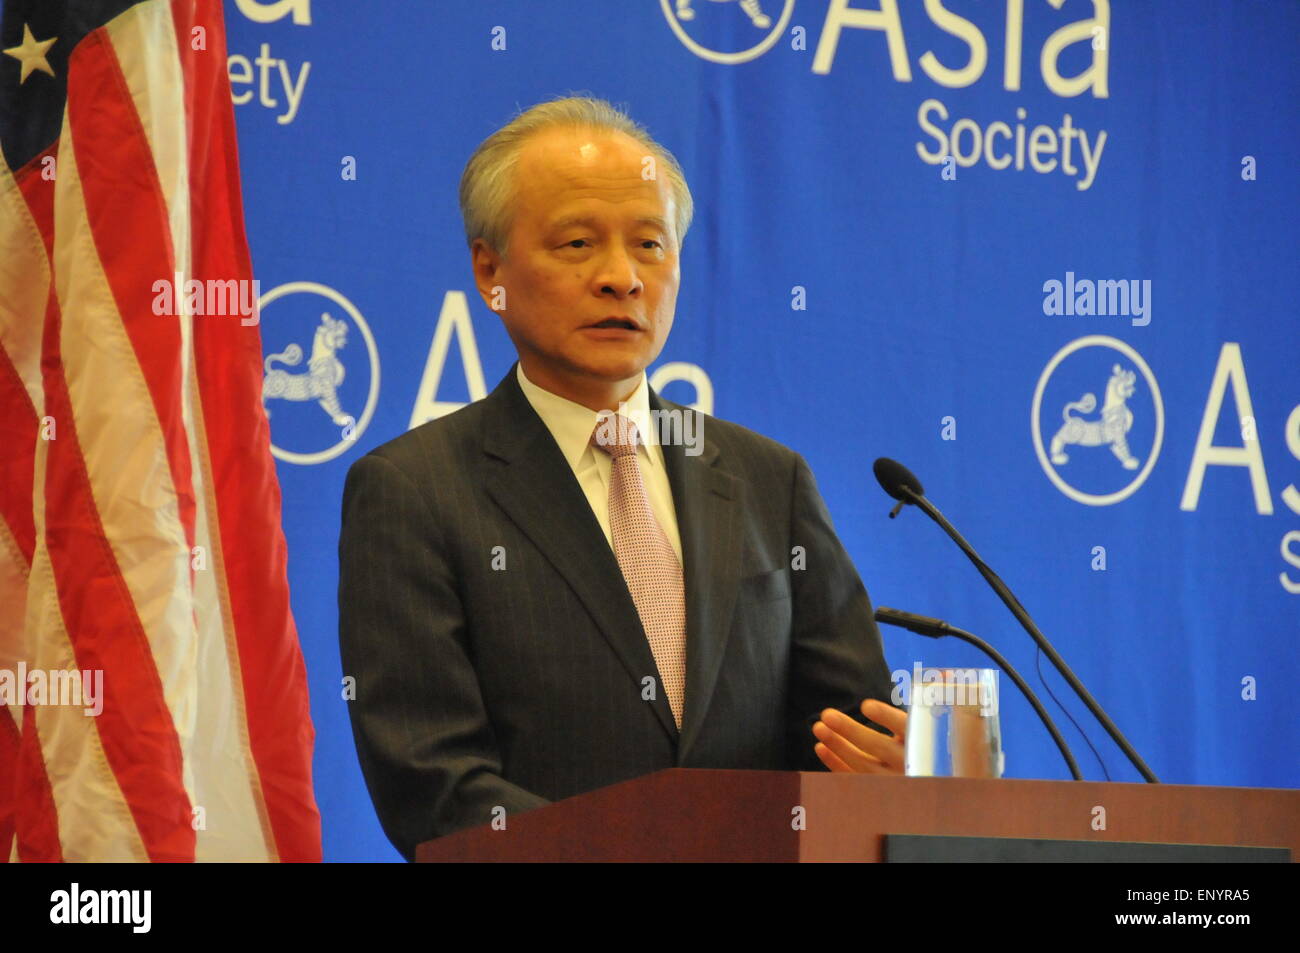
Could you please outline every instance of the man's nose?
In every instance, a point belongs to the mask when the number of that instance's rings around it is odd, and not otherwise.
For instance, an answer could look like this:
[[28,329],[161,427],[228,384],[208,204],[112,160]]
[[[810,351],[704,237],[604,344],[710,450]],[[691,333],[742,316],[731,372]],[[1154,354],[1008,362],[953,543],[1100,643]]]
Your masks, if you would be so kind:
[[641,290],[642,284],[637,273],[636,262],[621,245],[613,245],[602,258],[596,278],[603,294],[607,289],[619,297],[634,294]]

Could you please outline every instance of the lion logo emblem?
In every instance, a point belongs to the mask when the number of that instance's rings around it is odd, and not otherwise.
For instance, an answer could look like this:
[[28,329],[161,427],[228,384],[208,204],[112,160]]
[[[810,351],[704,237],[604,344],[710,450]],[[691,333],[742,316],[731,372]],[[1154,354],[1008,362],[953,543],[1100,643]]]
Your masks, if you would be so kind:
[[1069,458],[1063,449],[1068,445],[1092,447],[1107,445],[1126,470],[1136,470],[1141,463],[1130,453],[1127,441],[1127,435],[1133,424],[1133,413],[1127,406],[1127,400],[1134,394],[1136,386],[1136,373],[1115,364],[1106,388],[1106,396],[1100,420],[1086,420],[1074,414],[1091,414],[1097,406],[1094,393],[1087,393],[1078,401],[1067,403],[1062,412],[1063,424],[1050,443],[1050,456],[1052,463],[1059,466],[1068,462]]
[[303,357],[302,347],[292,342],[284,351],[269,355],[264,362],[265,375],[262,392],[262,402],[265,410],[268,399],[279,399],[294,401],[316,401],[338,426],[348,426],[354,419],[343,411],[337,398],[337,389],[344,380],[345,368],[336,355],[346,344],[347,326],[345,321],[333,318],[329,313],[322,313],[320,325],[315,331],[310,358],[305,372],[295,374],[272,365],[277,362],[290,367],[298,365]]
[[[740,0],[740,7],[756,28],[767,29],[771,24],[770,18],[762,12],[759,0]],[[692,21],[695,17],[695,13],[692,7],[693,0],[676,0],[676,15],[680,21]],[[715,3],[728,3],[732,0],[711,0]]]

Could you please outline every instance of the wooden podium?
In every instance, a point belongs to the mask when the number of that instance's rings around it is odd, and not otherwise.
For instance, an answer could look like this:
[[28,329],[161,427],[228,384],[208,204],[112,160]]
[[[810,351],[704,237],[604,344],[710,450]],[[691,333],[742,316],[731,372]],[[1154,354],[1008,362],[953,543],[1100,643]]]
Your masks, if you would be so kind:
[[[674,769],[631,780],[510,817],[502,831],[486,825],[423,843],[415,851],[418,862],[497,861],[876,862],[884,859],[885,836],[906,834],[1045,839],[1054,841],[1237,846],[1289,848],[1292,860],[1300,856],[1300,790],[1059,781],[884,777],[816,772]],[[1099,809],[1104,810],[1105,830],[1094,830]],[[801,816],[804,830],[794,829]]]

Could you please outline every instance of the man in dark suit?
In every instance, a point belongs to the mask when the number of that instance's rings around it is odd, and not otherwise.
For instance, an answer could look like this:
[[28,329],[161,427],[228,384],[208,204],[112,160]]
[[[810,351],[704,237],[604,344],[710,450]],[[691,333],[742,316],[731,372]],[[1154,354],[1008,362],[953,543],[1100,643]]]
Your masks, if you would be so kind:
[[340,547],[340,630],[344,672],[357,680],[351,715],[363,771],[386,834],[409,860],[418,842],[668,767],[901,771],[903,715],[888,705],[890,679],[866,591],[836,535],[807,465],[798,454],[751,431],[664,400],[649,389],[643,369],[659,355],[672,323],[679,280],[678,253],[690,219],[690,196],[675,160],[625,117],[600,101],[566,99],[533,108],[484,142],[467,167],[460,195],[479,292],[504,321],[520,360],[486,399],[407,433],[357,461],[347,476]]

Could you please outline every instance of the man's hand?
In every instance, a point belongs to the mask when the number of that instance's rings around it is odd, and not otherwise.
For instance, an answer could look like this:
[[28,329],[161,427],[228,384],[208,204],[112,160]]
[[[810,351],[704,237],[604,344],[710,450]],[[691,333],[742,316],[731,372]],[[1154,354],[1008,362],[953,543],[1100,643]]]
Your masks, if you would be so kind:
[[826,709],[813,727],[813,733],[819,740],[813,748],[820,760],[833,772],[845,772],[898,775],[904,774],[904,748],[907,714],[888,704],[874,699],[865,699],[860,706],[864,716],[894,732],[892,737],[862,725],[835,709]]

